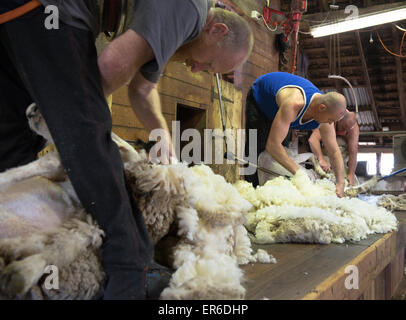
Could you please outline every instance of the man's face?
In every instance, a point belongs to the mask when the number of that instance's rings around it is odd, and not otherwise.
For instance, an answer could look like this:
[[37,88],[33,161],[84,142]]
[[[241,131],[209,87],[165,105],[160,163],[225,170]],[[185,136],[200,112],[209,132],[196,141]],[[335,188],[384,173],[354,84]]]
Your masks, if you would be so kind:
[[342,119],[346,113],[346,109],[344,108],[339,108],[334,112],[329,112],[329,111],[326,106],[322,104],[323,105],[319,105],[319,111],[315,117],[315,120],[320,123],[327,123],[331,124]]
[[352,116],[351,113],[347,113],[343,119],[337,122],[337,130],[343,132],[347,132],[347,133],[352,130],[355,126],[356,124],[356,120],[355,116]]
[[191,68],[191,72],[207,71],[217,73],[227,73],[236,69],[244,60],[246,56],[245,50],[239,50],[239,52],[232,51],[224,46],[223,41],[225,35],[214,28],[206,31],[200,40],[196,42],[191,46],[185,59],[186,65]]
[[232,71],[236,69],[243,61],[245,57],[244,54],[239,53],[229,52],[216,45],[211,46],[203,46],[201,50],[197,50],[188,57],[185,60],[186,65],[191,68],[191,72],[207,71],[217,73],[227,73]]

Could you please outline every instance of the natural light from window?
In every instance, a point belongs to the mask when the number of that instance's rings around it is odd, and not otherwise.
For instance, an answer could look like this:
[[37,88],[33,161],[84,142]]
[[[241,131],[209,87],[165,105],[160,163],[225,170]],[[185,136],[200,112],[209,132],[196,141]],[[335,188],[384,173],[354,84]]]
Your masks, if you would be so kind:
[[382,175],[386,175],[390,174],[393,170],[394,166],[394,157],[393,153],[383,153],[381,159],[381,173]]
[[[368,175],[375,175],[377,174],[376,167],[376,153],[358,153],[357,157],[357,161],[367,161],[367,171]],[[391,173],[394,167],[394,157],[393,153],[382,153],[381,158],[381,174],[383,175],[387,175]]]
[[367,161],[367,174],[370,175],[376,175],[376,153],[358,153],[357,157],[357,161]]

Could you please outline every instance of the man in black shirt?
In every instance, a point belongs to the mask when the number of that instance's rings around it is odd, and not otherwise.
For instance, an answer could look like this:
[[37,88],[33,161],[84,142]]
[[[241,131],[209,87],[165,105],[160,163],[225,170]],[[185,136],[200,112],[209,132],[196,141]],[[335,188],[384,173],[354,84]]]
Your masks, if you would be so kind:
[[[42,142],[28,130],[25,110],[33,101],[37,104],[47,124],[61,158],[62,163],[84,208],[96,219],[106,235],[103,247],[103,265],[107,275],[107,282],[104,294],[104,299],[132,299],[157,298],[149,292],[147,275],[151,270],[153,247],[141,213],[130,200],[125,185],[122,164],[117,146],[111,141],[112,120],[105,98],[119,88],[129,83],[129,96],[134,111],[147,129],[163,128],[166,133],[164,140],[169,151],[161,160],[167,162],[172,150],[170,134],[162,114],[156,84],[165,64],[171,57],[186,62],[194,72],[205,70],[222,73],[230,71],[245,61],[252,49],[253,37],[248,24],[238,15],[218,9],[211,8],[213,3],[208,0],[145,0],[129,1],[133,6],[122,33],[97,57],[94,41],[96,36],[105,26],[103,9],[112,10],[108,0],[104,0],[103,8],[97,0],[33,0],[2,0],[0,6],[0,85],[0,171],[32,161]],[[44,8],[47,4],[57,6],[60,19],[58,29],[48,29],[44,23],[47,17]],[[32,8],[18,17],[9,13],[28,5]]]

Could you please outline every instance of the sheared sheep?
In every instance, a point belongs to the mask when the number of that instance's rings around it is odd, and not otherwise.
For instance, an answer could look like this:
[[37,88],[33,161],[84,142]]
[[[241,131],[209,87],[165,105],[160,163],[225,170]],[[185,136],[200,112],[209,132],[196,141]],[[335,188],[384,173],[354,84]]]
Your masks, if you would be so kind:
[[[244,227],[245,213],[251,208],[251,204],[240,196],[237,191],[220,176],[216,175],[207,166],[188,167],[181,163],[163,166],[149,164],[145,153],[139,153],[117,136],[112,135],[113,140],[118,144],[132,192],[143,214],[152,238],[155,244],[167,233],[173,221],[177,220],[181,239],[175,249],[174,273],[168,288],[164,290],[161,297],[167,299],[239,299],[244,298],[243,275],[237,264],[256,261],[275,262],[266,252],[261,251],[253,256],[250,242]],[[104,275],[100,262],[100,249],[103,233],[89,215],[85,214],[61,165],[57,153],[50,153],[30,164],[0,174],[0,189],[4,196],[0,200],[0,295],[4,298],[49,299],[92,299],[102,290]],[[46,124],[33,104],[27,111],[31,128],[51,141]],[[44,267],[51,264],[59,268],[60,290],[47,290],[43,285]],[[37,221],[46,221],[45,225]]]

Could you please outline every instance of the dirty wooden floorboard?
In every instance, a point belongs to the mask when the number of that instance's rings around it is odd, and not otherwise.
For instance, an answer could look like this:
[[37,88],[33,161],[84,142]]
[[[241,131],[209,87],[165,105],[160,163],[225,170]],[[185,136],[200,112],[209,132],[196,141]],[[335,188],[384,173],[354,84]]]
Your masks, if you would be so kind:
[[[384,236],[383,234],[376,234],[370,236],[366,239],[359,242],[339,244],[322,245],[318,244],[283,244],[261,245],[254,245],[254,249],[261,248],[272,254],[278,260],[277,264],[250,264],[243,267],[247,281],[246,286],[247,290],[246,299],[260,299],[267,298],[272,300],[277,299],[300,299],[311,292],[321,283],[359,255],[369,247]],[[400,225],[406,225],[406,211],[396,213]],[[405,227],[399,229],[405,230]]]

